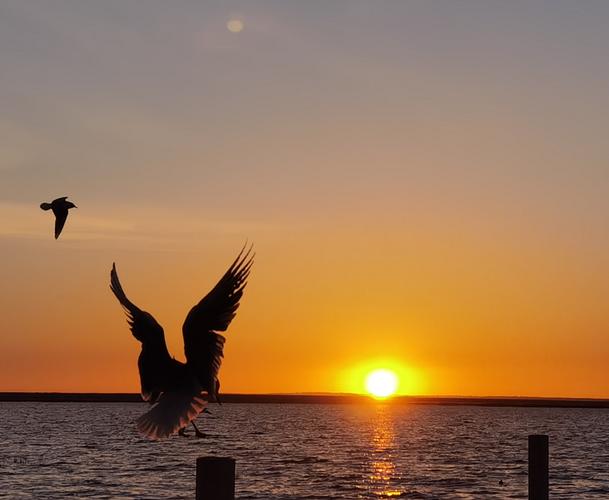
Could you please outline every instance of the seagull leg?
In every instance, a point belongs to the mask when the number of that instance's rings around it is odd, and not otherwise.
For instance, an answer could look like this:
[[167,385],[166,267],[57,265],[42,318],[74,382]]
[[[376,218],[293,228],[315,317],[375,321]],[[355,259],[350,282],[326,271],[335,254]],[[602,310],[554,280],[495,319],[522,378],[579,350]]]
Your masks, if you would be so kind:
[[195,430],[196,436],[196,437],[201,438],[206,437],[206,434],[205,434],[198,429],[193,420],[192,422],[191,422]]

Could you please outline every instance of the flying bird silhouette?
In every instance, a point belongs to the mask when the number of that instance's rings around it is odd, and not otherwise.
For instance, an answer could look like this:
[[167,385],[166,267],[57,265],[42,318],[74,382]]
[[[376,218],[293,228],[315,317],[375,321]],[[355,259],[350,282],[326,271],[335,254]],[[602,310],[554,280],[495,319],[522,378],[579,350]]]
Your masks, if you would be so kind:
[[55,239],[58,238],[64,226],[68,216],[68,210],[72,208],[77,208],[75,204],[67,200],[68,196],[64,197],[58,198],[49,203],[44,202],[40,206],[40,208],[45,211],[52,210],[56,218],[55,225]]
[[127,298],[120,283],[114,263],[112,268],[110,288],[126,312],[132,334],[143,345],[138,360],[142,398],[155,406],[136,420],[138,431],[153,439],[168,437],[192,423],[198,436],[203,436],[194,423],[194,419],[203,411],[206,405],[202,393],[207,392],[209,401],[219,402],[219,383],[218,374],[222,360],[225,337],[219,333],[225,331],[236,314],[253,261],[252,246],[247,251],[243,248],[228,270],[211,291],[197,304],[189,312],[182,326],[186,363],[181,362],[170,356],[166,345],[163,329],[151,314],[140,309]]

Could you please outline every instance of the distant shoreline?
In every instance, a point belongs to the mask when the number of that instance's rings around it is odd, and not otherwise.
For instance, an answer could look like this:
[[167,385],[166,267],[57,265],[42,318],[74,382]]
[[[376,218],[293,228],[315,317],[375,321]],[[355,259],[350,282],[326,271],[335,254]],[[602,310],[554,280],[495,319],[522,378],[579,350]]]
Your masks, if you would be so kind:
[[[563,408],[609,408],[609,399],[563,398],[511,397],[463,397],[441,396],[397,396],[382,402],[386,404],[403,404],[426,405],[503,407],[540,407]],[[221,394],[222,403],[259,404],[368,404],[378,402],[367,395],[347,394]],[[64,402],[111,403],[115,402],[130,403],[142,402],[140,395],[133,393],[70,393],[48,392],[0,392],[0,402]]]

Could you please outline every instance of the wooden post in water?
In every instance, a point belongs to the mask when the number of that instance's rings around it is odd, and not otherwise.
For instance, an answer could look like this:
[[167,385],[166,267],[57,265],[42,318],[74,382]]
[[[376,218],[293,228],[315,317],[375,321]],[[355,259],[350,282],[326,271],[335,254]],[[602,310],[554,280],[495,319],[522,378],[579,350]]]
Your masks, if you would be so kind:
[[528,465],[529,469],[528,476],[528,496],[529,500],[549,500],[549,439],[547,435],[528,435]]
[[209,456],[207,457],[198,457],[196,463],[196,500],[235,500],[235,459],[226,457],[219,457]]

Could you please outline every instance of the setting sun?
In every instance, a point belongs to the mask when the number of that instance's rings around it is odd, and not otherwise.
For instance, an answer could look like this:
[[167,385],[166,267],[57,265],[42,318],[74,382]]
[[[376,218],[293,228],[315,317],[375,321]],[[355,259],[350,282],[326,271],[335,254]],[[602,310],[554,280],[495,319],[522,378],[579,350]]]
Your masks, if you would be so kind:
[[386,369],[378,369],[370,373],[366,378],[366,388],[369,393],[375,397],[380,398],[385,398],[395,393],[398,385],[398,379],[395,373]]

